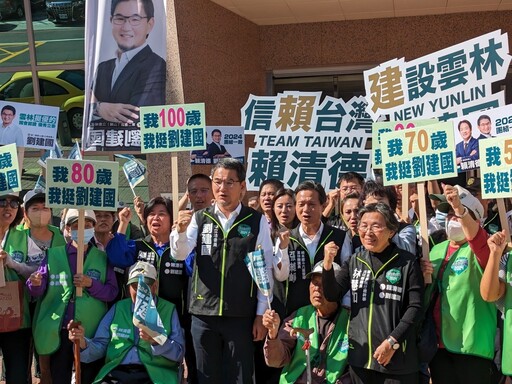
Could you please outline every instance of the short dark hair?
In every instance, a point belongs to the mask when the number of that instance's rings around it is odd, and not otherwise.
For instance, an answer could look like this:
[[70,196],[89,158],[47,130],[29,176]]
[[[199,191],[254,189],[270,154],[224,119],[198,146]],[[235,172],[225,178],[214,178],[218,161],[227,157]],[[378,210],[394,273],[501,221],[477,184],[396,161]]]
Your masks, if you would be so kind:
[[470,127],[468,128],[472,129],[472,127],[471,123],[467,120],[461,120],[458,124],[457,129],[458,127],[459,132],[460,130],[460,128],[461,124],[465,123]]
[[[151,0],[135,0],[137,1],[141,3],[142,3],[148,21],[152,18],[154,17],[154,8],[153,1]],[[111,7],[111,17],[113,17],[115,13],[116,8],[119,3],[127,1],[132,1],[130,0],[112,0]]]
[[327,196],[325,190],[321,184],[317,182],[309,180],[307,180],[302,182],[296,187],[295,191],[295,195],[302,191],[307,190],[317,191],[317,192],[319,196],[319,200],[322,205],[327,201]]
[[397,197],[395,189],[392,187],[386,187],[372,180],[365,183],[361,197],[361,201],[362,205],[368,196],[386,197],[392,210],[395,211],[397,206]]
[[358,205],[361,205],[360,199],[360,195],[359,193],[354,191],[346,195],[344,199],[341,200],[340,207],[342,211],[347,200],[354,199],[358,200]]
[[11,105],[5,105],[2,109],[0,113],[2,113],[6,110],[11,110],[9,111],[13,112],[13,115],[16,115],[16,109]]
[[213,130],[212,130],[211,134],[213,137],[213,134],[218,133],[222,135],[222,133],[219,129],[215,129]]
[[365,183],[364,177],[359,174],[351,171],[341,174],[337,184],[339,185],[342,181],[347,181],[345,182],[351,181],[355,181],[361,185],[362,187]]
[[478,118],[477,123],[477,125],[480,125],[481,120],[487,119],[487,121],[488,119],[490,123],[491,122],[491,118],[487,115],[482,115]]
[[24,205],[24,210],[27,211],[32,205],[36,204],[41,203],[45,204],[45,195],[43,194],[40,196],[36,196],[31,199],[25,204]]
[[157,196],[149,201],[149,203],[144,207],[144,211],[143,214],[144,220],[148,220],[147,219],[150,213],[156,205],[164,205],[171,219],[171,223],[172,225],[173,218],[173,214],[172,203],[169,199],[159,196]]
[[397,232],[399,228],[399,223],[392,208],[387,205],[383,203],[379,202],[380,203],[375,203],[369,204],[361,208],[358,213],[358,226],[359,226],[362,216],[367,213],[372,213],[376,212],[381,214],[384,218],[386,223],[387,228],[392,231]]
[[199,179],[206,181],[211,185],[212,181],[210,177],[205,174],[199,173],[195,173],[197,174],[194,174],[188,179],[187,184],[187,191],[190,183],[195,180],[201,180]]
[[212,177],[217,169],[223,169],[232,170],[236,171],[239,181],[245,181],[246,175],[246,171],[244,165],[239,160],[232,158],[221,158],[212,168],[211,173]]
[[258,195],[260,195],[262,190],[264,186],[268,185],[272,185],[276,190],[276,191],[281,189],[284,188],[284,185],[280,180],[276,179],[266,179],[261,183],[259,188]]

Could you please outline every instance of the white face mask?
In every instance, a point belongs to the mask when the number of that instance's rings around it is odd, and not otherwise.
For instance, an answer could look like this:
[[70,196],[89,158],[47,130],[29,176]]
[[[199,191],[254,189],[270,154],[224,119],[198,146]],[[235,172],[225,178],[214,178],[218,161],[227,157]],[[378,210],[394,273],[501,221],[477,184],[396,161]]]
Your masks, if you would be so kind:
[[[94,228],[84,229],[84,244],[86,244],[91,240],[94,235]],[[76,242],[78,243],[78,230],[71,230],[71,239]]]
[[465,236],[461,223],[455,220],[449,220],[451,221],[447,221],[446,230],[448,239],[455,242],[459,242],[464,240]]

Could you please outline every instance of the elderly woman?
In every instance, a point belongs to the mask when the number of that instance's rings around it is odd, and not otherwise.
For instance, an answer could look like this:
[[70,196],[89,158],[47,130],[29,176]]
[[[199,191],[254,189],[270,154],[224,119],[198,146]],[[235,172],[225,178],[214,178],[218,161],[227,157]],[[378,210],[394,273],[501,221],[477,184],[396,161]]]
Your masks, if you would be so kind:
[[367,205],[358,211],[358,230],[364,250],[355,254],[343,264],[340,278],[336,279],[332,266],[338,247],[332,242],[325,247],[324,256],[323,286],[326,300],[337,301],[352,288],[349,340],[350,347],[348,357],[352,382],[356,384],[383,383],[388,381],[395,383],[418,383],[418,363],[416,340],[416,329],[422,313],[421,309],[423,289],[423,281],[420,267],[414,255],[397,247],[391,240],[397,230],[399,225],[394,213],[387,204],[379,203]]

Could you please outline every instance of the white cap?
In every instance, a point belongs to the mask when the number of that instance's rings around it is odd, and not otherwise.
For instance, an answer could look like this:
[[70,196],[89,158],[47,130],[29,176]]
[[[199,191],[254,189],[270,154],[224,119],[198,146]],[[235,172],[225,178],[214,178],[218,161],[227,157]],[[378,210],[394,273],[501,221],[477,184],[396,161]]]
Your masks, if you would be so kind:
[[[72,224],[78,220],[79,213],[78,209],[69,209],[66,214],[65,220],[65,224],[67,225],[71,225]],[[95,214],[93,210],[84,210],[84,217],[85,219],[89,219],[96,223],[96,218]]]

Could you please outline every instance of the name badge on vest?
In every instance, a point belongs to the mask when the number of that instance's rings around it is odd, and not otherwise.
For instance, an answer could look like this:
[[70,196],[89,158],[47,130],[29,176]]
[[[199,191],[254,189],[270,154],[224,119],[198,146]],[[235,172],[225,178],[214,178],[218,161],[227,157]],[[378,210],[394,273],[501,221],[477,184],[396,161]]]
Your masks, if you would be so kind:
[[140,261],[145,261],[149,263],[154,265],[156,262],[156,253],[154,252],[139,251],[137,259]]

